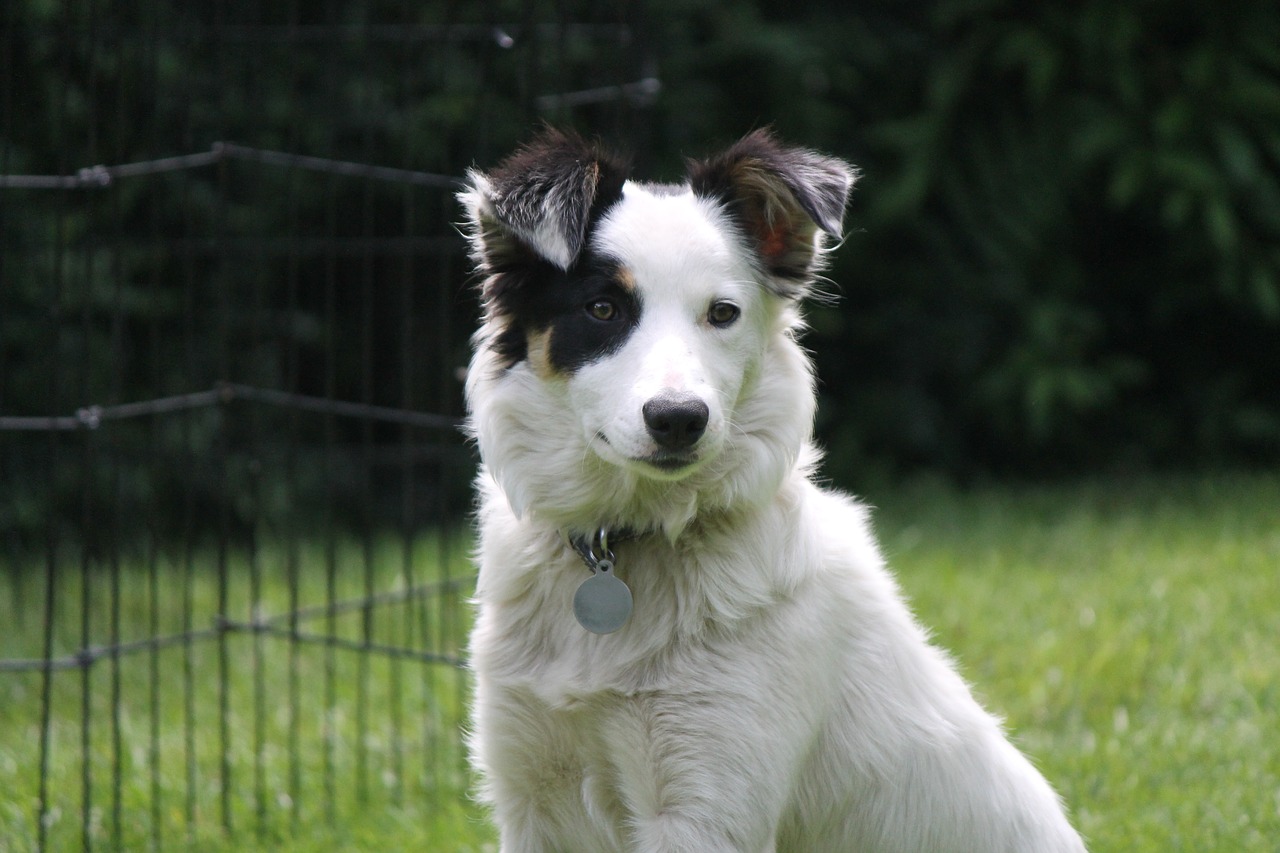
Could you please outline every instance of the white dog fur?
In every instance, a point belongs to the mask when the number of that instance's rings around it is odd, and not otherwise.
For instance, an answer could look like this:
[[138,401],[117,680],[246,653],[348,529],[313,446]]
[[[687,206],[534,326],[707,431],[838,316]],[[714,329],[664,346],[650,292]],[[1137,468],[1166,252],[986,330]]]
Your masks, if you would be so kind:
[[[502,853],[767,853],[1065,853],[1085,850],[1050,786],[1009,741],[911,615],[878,553],[863,506],[815,483],[811,429],[815,405],[810,364],[798,343],[799,307],[823,259],[823,233],[837,237],[854,173],[845,163],[754,133],[712,160],[693,163],[683,185],[648,185],[627,180],[625,165],[575,136],[548,130],[489,174],[473,172],[462,195],[486,312],[466,385],[471,429],[480,449],[478,615],[470,647],[476,687],[470,749],[499,830]],[[590,571],[566,539],[601,529],[614,531],[617,574],[633,592],[634,612],[617,633],[592,634],[575,621],[571,601]],[[675,438],[645,414],[653,399],[678,412]]]

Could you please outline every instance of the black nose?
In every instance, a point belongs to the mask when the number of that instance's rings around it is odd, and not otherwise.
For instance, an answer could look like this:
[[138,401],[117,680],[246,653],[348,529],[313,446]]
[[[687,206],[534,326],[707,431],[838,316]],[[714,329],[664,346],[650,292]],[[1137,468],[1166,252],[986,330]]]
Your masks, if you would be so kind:
[[709,408],[699,397],[687,394],[664,394],[648,400],[641,409],[648,433],[660,447],[667,450],[685,450],[691,448],[705,432],[709,416]]

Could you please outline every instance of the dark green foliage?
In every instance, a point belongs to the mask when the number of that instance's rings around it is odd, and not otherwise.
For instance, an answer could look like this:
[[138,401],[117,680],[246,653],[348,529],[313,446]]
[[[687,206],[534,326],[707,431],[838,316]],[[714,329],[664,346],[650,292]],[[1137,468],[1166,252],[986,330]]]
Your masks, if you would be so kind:
[[[843,298],[810,312],[823,401],[819,430],[837,480],[928,466],[958,475],[1055,473],[1086,468],[1280,461],[1280,6],[1256,2],[1195,3],[799,2],[660,0],[636,5],[576,2],[281,4],[226,0],[202,4],[9,1],[0,12],[0,174],[72,174],[81,167],[208,151],[216,141],[457,176],[471,163],[491,165],[544,119],[599,135],[630,150],[645,177],[675,178],[685,157],[705,154],[756,126],[772,123],[783,138],[844,156],[864,169],[830,275]],[[207,389],[221,379],[349,400],[458,413],[468,333],[476,315],[449,191],[229,161],[208,168],[118,182],[107,191],[0,189],[0,415],[71,414],[77,407]],[[229,454],[260,452],[262,432],[294,443],[389,447],[405,440],[399,430],[317,420],[224,423],[195,416],[103,444],[107,458],[128,460],[165,446],[181,461],[221,434]],[[81,443],[0,435],[0,477],[40,478],[46,452],[81,461]],[[662,90],[570,104],[551,95],[634,82],[653,74]],[[183,493],[183,466],[155,464],[176,471],[167,491],[139,481],[135,506]],[[41,513],[12,500],[0,514],[0,529]],[[213,505],[226,484],[195,482]]]
[[939,466],[961,475],[990,471],[1033,475],[1088,467],[1274,461],[1280,458],[1280,9],[1263,3],[1052,3],[981,2],[789,5],[785,21],[721,4],[702,10],[697,94],[679,109],[708,123],[699,134],[721,134],[721,122],[774,121],[785,135],[843,154],[866,169],[852,212],[855,231],[840,252],[832,275],[845,296],[837,308],[815,311],[813,338],[825,396],[822,426],[837,473],[849,474],[868,464]]

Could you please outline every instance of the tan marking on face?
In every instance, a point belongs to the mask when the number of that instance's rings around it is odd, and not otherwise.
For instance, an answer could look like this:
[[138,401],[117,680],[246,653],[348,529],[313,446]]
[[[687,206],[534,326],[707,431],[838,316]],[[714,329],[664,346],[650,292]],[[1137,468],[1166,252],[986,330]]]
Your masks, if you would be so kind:
[[633,272],[628,268],[620,265],[615,272],[615,280],[621,289],[628,293],[634,293],[637,286]]
[[550,350],[551,328],[536,331],[532,331],[527,334],[527,355],[529,363],[536,375],[543,379],[550,379],[558,374],[550,362]]

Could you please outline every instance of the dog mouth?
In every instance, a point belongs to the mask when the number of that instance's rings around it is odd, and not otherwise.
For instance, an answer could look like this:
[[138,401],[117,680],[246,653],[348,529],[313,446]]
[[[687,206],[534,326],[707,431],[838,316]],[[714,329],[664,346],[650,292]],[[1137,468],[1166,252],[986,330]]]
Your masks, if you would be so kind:
[[[644,456],[624,456],[627,462],[643,469],[656,470],[664,474],[678,474],[696,465],[701,459],[700,454],[691,449],[686,451],[666,451],[660,450]],[[617,448],[604,432],[598,430],[594,437],[602,444],[607,447],[613,448],[616,453]]]
[[634,460],[635,461],[650,466],[666,473],[676,473],[693,466],[698,462],[698,455],[694,453],[658,453],[650,456]]

